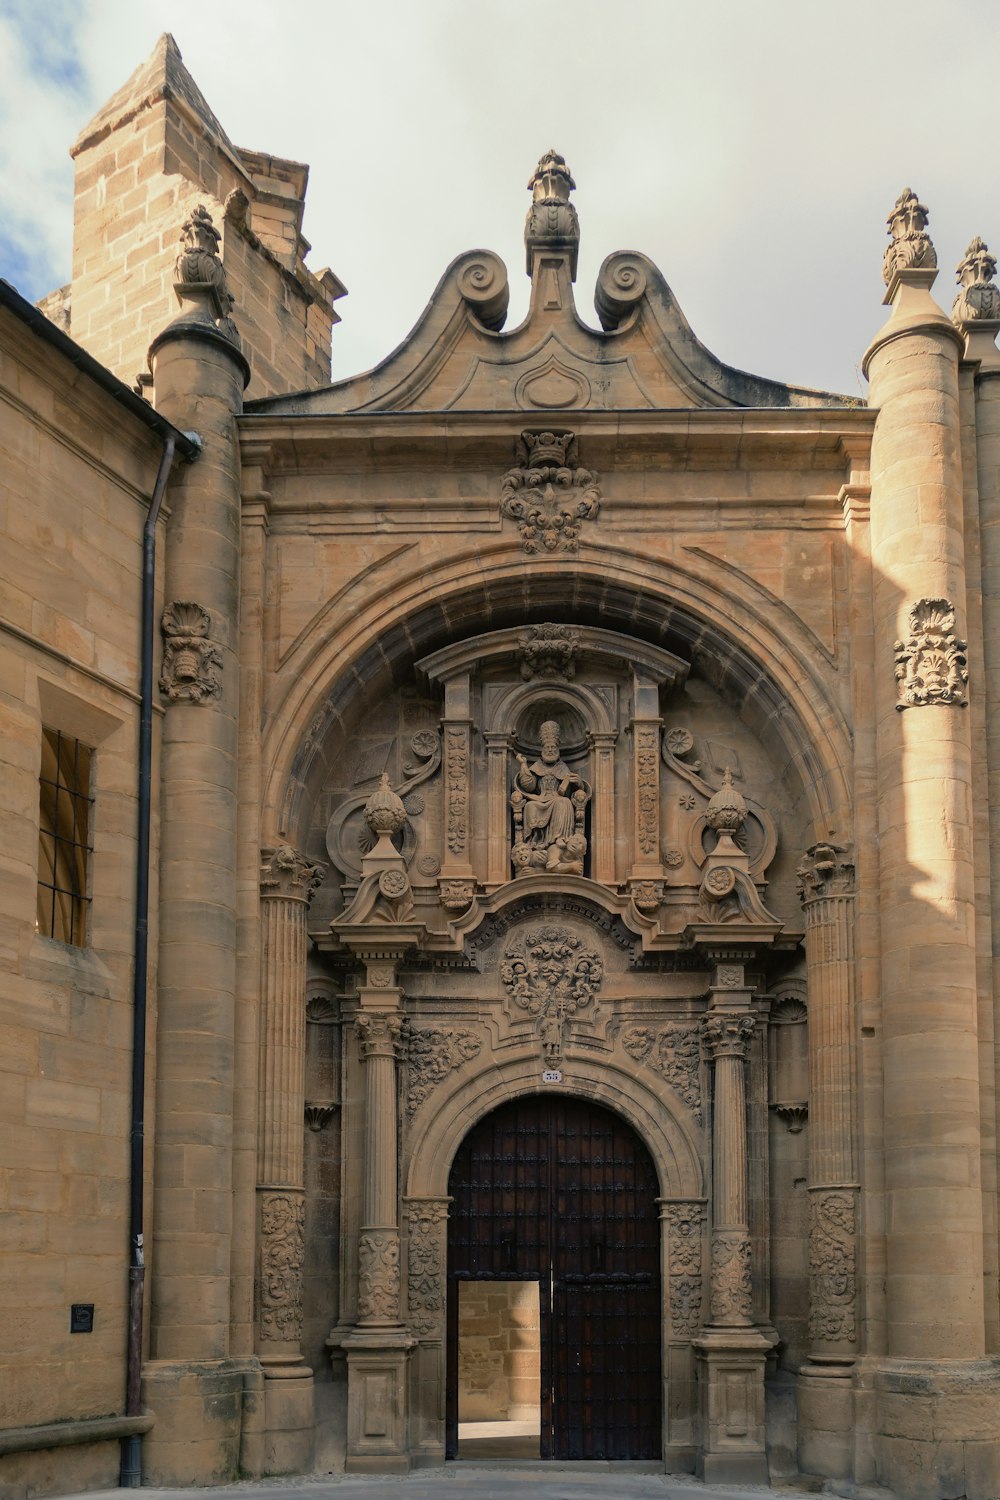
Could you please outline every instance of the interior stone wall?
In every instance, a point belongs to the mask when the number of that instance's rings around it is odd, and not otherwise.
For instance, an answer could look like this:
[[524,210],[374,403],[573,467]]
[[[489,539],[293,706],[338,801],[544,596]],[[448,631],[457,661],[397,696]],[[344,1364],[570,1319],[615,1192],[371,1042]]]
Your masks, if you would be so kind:
[[532,1281],[462,1282],[459,1303],[459,1420],[464,1423],[497,1420],[527,1421],[538,1414],[540,1398],[539,1283]]

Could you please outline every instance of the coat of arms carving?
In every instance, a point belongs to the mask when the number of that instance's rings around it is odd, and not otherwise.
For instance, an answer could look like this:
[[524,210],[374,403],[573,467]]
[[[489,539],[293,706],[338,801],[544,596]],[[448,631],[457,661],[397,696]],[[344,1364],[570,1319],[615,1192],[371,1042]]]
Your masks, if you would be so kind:
[[601,498],[597,474],[580,466],[577,461],[577,441],[574,433],[534,432],[523,431],[517,445],[518,466],[507,471],[501,482],[501,513],[516,521],[526,553],[576,552],[581,522],[595,519],[599,511]]
[[567,1020],[592,1010],[603,978],[603,963],[597,952],[586,947],[582,940],[566,929],[552,925],[546,925],[527,934],[521,942],[506,949],[500,968],[501,981],[514,1004],[535,1019],[546,1064],[552,1066],[561,1061],[564,1026]]

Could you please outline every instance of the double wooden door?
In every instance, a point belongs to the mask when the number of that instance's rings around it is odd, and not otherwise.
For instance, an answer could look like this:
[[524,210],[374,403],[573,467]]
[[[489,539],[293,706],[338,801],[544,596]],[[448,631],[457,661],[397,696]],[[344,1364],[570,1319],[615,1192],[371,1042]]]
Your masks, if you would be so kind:
[[651,1459],[661,1455],[661,1327],[658,1181],[649,1152],[629,1125],[606,1108],[566,1096],[530,1095],[501,1106],[474,1127],[456,1155],[450,1175],[447,1453],[457,1456],[458,1388],[458,1286],[463,1281],[536,1280],[539,1285],[541,1340],[541,1457],[565,1459]]

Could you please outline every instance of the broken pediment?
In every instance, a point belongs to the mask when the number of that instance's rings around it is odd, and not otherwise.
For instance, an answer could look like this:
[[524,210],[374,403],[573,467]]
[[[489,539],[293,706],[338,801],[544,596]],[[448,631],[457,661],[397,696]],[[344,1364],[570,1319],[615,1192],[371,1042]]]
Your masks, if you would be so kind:
[[517,329],[503,332],[509,297],[507,268],[492,251],[471,251],[457,258],[446,272],[411,335],[375,370],[321,389],[247,403],[247,412],[321,414],[371,412],[510,411],[543,414],[556,411],[712,408],[777,408],[857,405],[853,399],[752,376],[722,363],[697,340],[660,272],[643,254],[619,251],[605,259],[595,288],[595,306],[601,328],[590,327],[580,318],[573,298],[580,225],[569,195],[574,185],[563,158],[551,151],[542,158],[528,185],[533,195],[525,227],[526,258],[532,293],[527,317]]

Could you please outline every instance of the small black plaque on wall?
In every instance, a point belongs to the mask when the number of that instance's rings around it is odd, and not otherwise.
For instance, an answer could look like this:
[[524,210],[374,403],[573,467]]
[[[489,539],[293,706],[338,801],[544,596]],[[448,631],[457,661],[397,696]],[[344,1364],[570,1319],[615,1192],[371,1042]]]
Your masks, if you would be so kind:
[[94,1304],[84,1303],[71,1304],[70,1333],[92,1333],[94,1324]]

